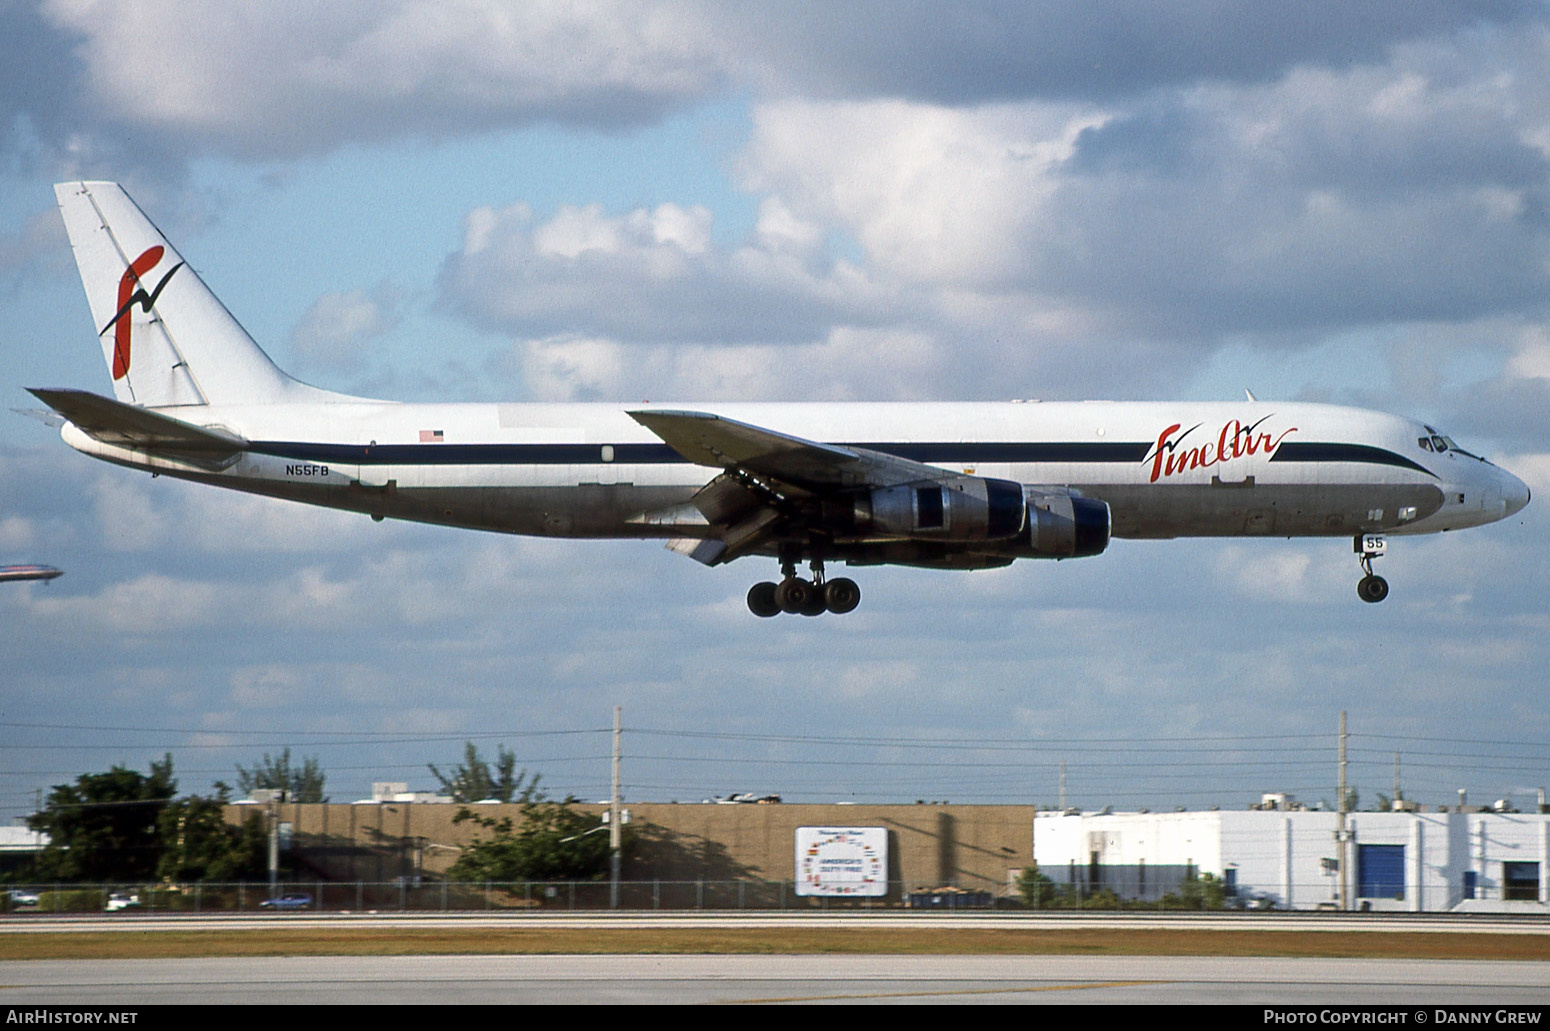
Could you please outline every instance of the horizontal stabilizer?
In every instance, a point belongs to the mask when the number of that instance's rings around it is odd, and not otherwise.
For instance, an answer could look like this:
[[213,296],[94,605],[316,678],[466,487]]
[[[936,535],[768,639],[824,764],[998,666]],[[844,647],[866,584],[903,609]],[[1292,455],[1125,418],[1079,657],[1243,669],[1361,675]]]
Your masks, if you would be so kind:
[[207,461],[233,456],[244,450],[248,442],[239,436],[223,430],[193,424],[149,409],[127,404],[81,390],[28,388],[30,392],[90,437],[103,443],[146,451],[194,457]]

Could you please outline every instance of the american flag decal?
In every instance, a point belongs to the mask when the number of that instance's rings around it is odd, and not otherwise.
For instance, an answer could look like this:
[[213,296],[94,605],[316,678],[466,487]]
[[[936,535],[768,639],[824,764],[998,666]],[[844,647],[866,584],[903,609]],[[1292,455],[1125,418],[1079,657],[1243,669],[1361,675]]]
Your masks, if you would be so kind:
[[419,433],[419,441],[422,443],[436,443],[443,442],[444,438],[444,434],[442,430],[421,430]]

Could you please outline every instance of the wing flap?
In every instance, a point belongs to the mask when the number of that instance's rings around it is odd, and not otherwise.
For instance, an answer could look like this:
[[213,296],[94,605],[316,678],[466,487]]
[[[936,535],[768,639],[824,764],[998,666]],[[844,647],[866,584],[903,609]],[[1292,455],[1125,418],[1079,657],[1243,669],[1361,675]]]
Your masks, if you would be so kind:
[[733,476],[724,474],[715,478],[697,493],[691,503],[701,512],[707,521],[713,524],[725,524],[735,521],[740,517],[767,504],[770,500],[741,483]]

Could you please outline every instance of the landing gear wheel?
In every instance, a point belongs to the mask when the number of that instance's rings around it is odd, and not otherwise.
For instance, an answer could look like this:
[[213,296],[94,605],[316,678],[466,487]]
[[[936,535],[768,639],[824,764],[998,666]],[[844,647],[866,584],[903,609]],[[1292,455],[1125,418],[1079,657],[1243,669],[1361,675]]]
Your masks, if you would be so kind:
[[844,614],[852,611],[859,605],[861,594],[859,587],[854,581],[847,578],[839,578],[826,582],[823,589],[824,602],[828,611],[837,614]]
[[762,618],[768,618],[778,615],[781,611],[781,607],[776,601],[777,584],[769,582],[761,582],[755,584],[749,591],[747,597],[747,603],[750,610],[753,614]]
[[1357,593],[1364,602],[1375,603],[1383,601],[1389,593],[1389,587],[1385,579],[1376,575],[1367,575],[1360,580],[1357,587]]
[[810,617],[822,615],[826,610],[824,587],[812,585],[810,598],[800,611],[802,615]]
[[1383,601],[1390,591],[1386,580],[1374,574],[1372,568],[1372,561],[1386,553],[1386,542],[1380,534],[1356,534],[1353,543],[1353,549],[1359,557],[1359,562],[1364,574],[1357,587],[1357,593],[1364,602],[1375,603]]
[[810,582],[796,577],[787,577],[775,589],[774,600],[781,611],[792,614],[804,612],[810,605],[817,592]]

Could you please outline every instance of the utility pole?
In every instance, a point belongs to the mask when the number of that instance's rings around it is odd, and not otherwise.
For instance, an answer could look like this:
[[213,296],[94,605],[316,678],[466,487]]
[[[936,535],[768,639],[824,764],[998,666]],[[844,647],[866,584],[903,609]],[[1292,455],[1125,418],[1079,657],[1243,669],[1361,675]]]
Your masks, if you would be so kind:
[[276,896],[279,862],[280,813],[279,806],[286,796],[284,790],[275,790],[272,795],[268,806],[269,816],[268,867],[269,891],[271,899]]
[[1059,768],[1059,808],[1063,814],[1067,807],[1066,782],[1066,767],[1065,762],[1062,758]]
[[610,825],[611,875],[610,905],[612,909],[618,909],[622,853],[622,836],[620,767],[621,707],[616,705],[614,711],[612,746],[612,789],[609,815]]
[[1343,912],[1348,910],[1348,875],[1347,854],[1348,848],[1346,816],[1348,808],[1347,777],[1347,738],[1346,711],[1341,710],[1339,724],[1338,765],[1338,786],[1337,863],[1338,879],[1337,886],[1339,910]]

